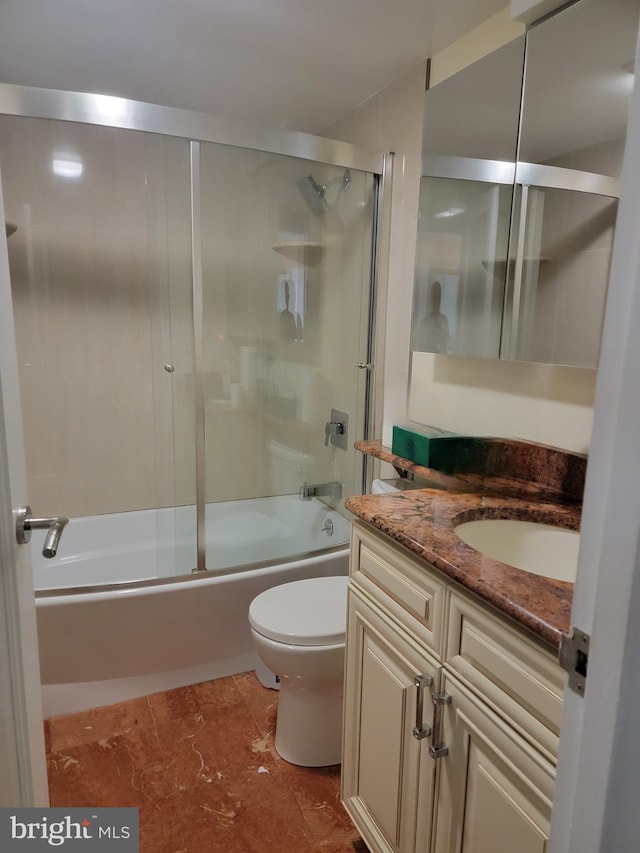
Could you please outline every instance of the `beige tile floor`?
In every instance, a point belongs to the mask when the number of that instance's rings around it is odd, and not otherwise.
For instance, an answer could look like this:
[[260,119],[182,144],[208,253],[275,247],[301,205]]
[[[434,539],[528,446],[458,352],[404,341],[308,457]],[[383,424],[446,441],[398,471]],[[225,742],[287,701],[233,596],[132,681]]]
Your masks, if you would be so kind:
[[275,753],[274,740],[277,693],[262,687],[253,673],[246,673],[54,719],[45,722],[51,805],[64,807],[83,806],[137,806],[140,810],[140,853],[305,853],[337,853],[367,850],[339,801],[340,767],[302,768],[287,763]]

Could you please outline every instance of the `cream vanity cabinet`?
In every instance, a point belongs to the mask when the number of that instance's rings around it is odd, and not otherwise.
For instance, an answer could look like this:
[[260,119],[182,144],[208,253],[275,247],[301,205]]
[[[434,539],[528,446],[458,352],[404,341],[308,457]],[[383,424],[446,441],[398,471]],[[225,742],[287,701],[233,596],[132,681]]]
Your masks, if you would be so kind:
[[355,522],[352,537],[347,644],[342,799],[372,853],[542,853],[547,849],[564,678],[553,655],[458,586],[368,527]]

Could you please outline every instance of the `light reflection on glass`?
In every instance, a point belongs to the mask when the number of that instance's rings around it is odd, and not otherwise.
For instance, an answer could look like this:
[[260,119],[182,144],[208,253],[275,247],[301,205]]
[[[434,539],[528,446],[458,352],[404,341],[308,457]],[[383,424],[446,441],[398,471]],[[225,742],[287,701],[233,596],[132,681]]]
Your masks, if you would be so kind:
[[82,176],[83,170],[83,165],[81,161],[76,159],[58,158],[54,158],[52,161],[52,171],[57,176],[69,179],[76,179]]

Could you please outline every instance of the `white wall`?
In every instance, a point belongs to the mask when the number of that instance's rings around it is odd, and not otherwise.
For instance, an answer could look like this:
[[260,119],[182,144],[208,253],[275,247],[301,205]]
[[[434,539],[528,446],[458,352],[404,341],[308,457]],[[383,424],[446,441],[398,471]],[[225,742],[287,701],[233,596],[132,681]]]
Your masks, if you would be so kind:
[[417,352],[412,355],[411,393],[408,403],[408,418],[419,423],[427,423],[464,434],[500,436],[530,440],[580,452],[588,451],[591,433],[595,374],[593,370],[495,360],[453,357]]
[[[396,152],[388,280],[386,359],[384,374],[384,411],[383,440],[390,445],[392,425],[407,419],[451,430],[480,435],[497,435],[532,440],[573,450],[586,451],[590,440],[596,371],[479,359],[465,359],[419,353],[410,360],[409,338],[417,216],[425,66],[421,64],[324,131],[325,135],[366,146]],[[461,68],[461,53],[466,53],[471,61],[505,43],[507,30],[515,37],[522,31],[517,23],[510,30],[502,12],[431,59],[440,80]]]
[[512,20],[509,8],[506,7],[446,47],[435,53],[431,58],[430,77],[430,86],[434,86],[491,52],[506,44],[524,33],[526,28],[524,24]]

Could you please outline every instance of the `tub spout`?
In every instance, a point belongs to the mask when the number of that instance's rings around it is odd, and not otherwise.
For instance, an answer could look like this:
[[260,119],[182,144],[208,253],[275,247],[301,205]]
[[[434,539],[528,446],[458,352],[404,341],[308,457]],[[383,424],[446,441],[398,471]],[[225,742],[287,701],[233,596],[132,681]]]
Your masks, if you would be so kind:
[[32,530],[47,530],[42,552],[44,558],[52,558],[56,556],[61,535],[69,520],[67,517],[34,518],[31,513],[31,509],[28,505],[19,509],[16,516],[16,539],[19,544],[25,544],[29,542]]
[[307,501],[313,497],[327,496],[335,500],[340,499],[342,495],[342,487],[341,483],[335,481],[333,482],[318,484],[309,484],[305,482],[300,488],[299,493],[300,500]]
[[42,552],[45,558],[53,558],[56,556],[61,535],[65,526],[68,522],[68,518],[55,518],[49,526],[46,534]]

